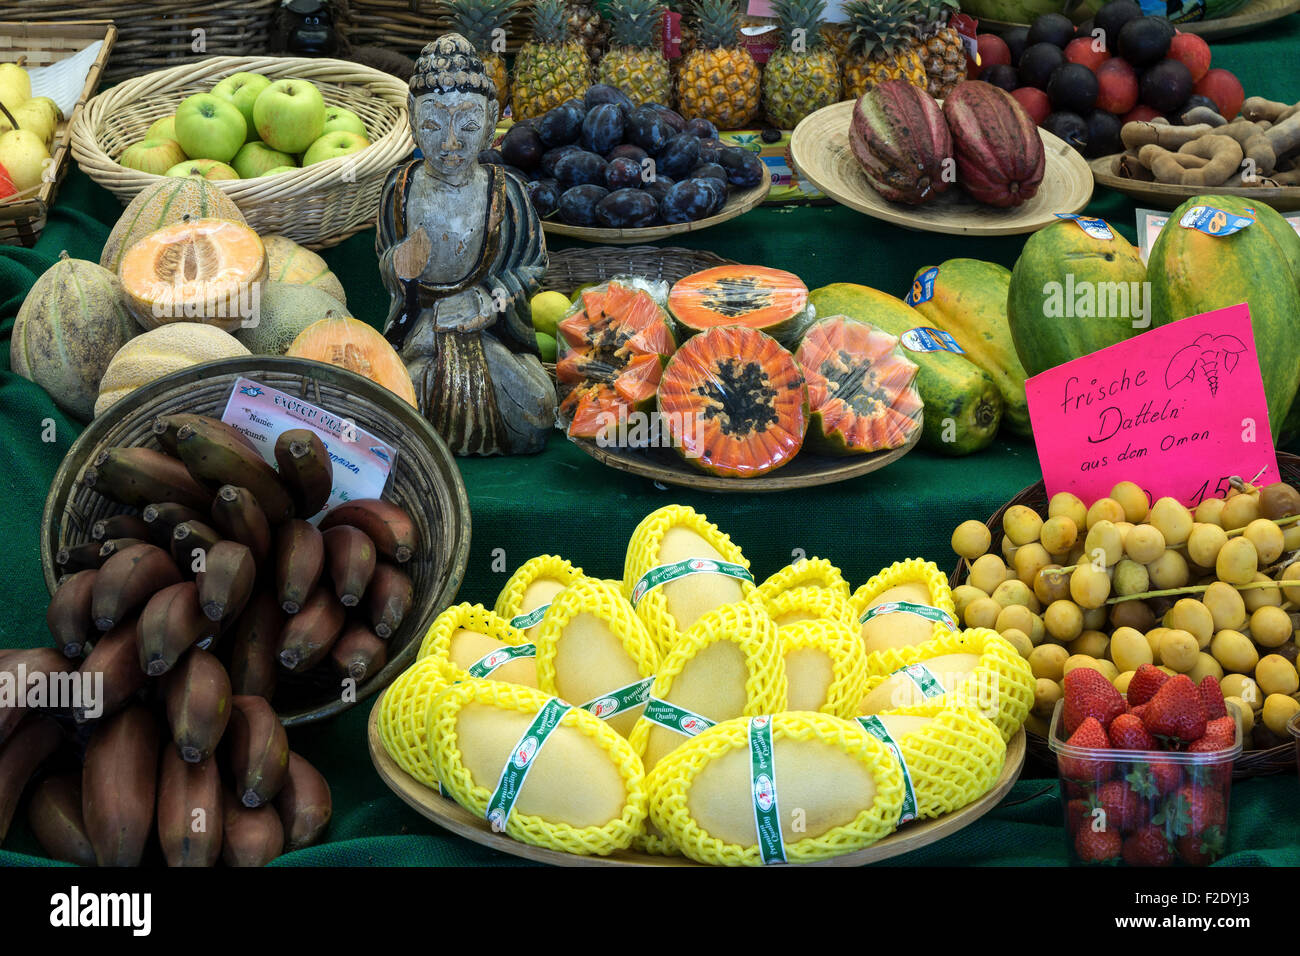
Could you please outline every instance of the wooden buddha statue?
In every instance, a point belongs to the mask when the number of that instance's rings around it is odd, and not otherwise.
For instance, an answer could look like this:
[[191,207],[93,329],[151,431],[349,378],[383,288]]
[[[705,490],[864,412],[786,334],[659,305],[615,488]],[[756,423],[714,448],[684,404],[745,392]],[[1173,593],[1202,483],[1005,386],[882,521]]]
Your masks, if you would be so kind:
[[544,236],[523,184],[501,166],[479,164],[478,155],[490,142],[498,117],[496,90],[471,44],[458,34],[446,34],[425,46],[410,82],[409,112],[412,131],[424,157],[396,167],[385,181],[378,216],[376,245],[381,276],[393,299],[384,333],[405,361],[415,386],[421,411],[458,456],[540,452],[554,426],[555,396],[553,384],[540,364],[529,305],[546,268]]

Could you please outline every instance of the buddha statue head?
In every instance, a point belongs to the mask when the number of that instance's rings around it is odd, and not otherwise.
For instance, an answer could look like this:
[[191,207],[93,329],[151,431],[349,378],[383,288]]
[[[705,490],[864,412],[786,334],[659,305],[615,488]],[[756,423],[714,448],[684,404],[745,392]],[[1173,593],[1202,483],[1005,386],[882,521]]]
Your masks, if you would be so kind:
[[424,47],[410,81],[409,112],[413,136],[420,147],[429,170],[437,178],[458,185],[468,183],[478,165],[478,154],[490,143],[499,115],[496,90],[473,46],[462,35],[451,33],[439,37]]

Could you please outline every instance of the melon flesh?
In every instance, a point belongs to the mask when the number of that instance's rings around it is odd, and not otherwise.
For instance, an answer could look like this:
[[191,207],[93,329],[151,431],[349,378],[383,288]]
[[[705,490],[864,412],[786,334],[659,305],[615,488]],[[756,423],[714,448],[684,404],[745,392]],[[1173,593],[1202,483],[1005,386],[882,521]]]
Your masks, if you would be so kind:
[[330,317],[316,322],[304,329],[293,341],[285,354],[289,356],[313,360],[343,368],[367,378],[387,388],[412,405],[418,407],[414,386],[404,363],[386,339],[376,330],[362,321],[349,317]]
[[164,178],[141,191],[127,206],[110,233],[101,254],[100,265],[116,275],[126,252],[140,240],[161,228],[181,222],[186,215],[196,219],[221,219],[244,224],[246,220],[237,206],[220,188],[200,179],[170,177]]
[[231,335],[215,327],[203,324],[178,322],[164,325],[131,339],[111,359],[101,381],[94,411],[96,417],[137,388],[166,375],[194,365],[222,359],[250,355],[249,351]]

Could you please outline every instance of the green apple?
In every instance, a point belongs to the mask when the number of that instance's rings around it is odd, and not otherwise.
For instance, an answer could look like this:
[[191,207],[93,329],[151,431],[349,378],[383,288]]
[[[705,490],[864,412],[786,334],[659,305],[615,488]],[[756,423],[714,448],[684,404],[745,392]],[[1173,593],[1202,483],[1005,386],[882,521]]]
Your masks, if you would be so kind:
[[258,175],[261,177],[294,171],[300,168],[300,167],[292,165],[280,165],[267,170]]
[[34,133],[28,130],[16,129],[0,134],[0,163],[8,172],[17,190],[21,192],[39,184],[42,180],[50,156],[43,141]]
[[326,111],[326,115],[323,134],[340,130],[351,132],[364,137],[368,135],[364,124],[360,117],[353,111],[341,107],[329,106]]
[[326,107],[320,92],[310,83],[303,80],[288,79],[274,82],[257,97],[253,107],[255,128],[261,140],[278,151],[296,154],[304,151],[320,137],[324,127]]
[[241,178],[252,178],[262,175],[266,170],[293,163],[292,156],[272,149],[262,142],[251,142],[245,144],[236,155],[231,164]]
[[185,161],[167,170],[165,175],[175,177],[189,177],[210,180],[232,180],[240,178],[238,173],[231,167],[224,163],[209,159],[203,158]]
[[187,158],[179,144],[173,140],[165,139],[146,139],[127,148],[117,161],[124,167],[155,175],[165,175],[169,169],[185,162]]
[[246,125],[240,111],[229,101],[208,93],[193,94],[183,101],[177,109],[175,124],[177,139],[187,156],[214,160],[227,164],[245,143]]
[[175,124],[175,113],[157,120],[147,129],[144,139],[169,139],[177,142]]
[[347,131],[337,131],[324,134],[311,144],[302,157],[302,166],[306,166],[358,152],[370,145],[369,139]]
[[271,81],[263,75],[250,72],[238,72],[219,81],[212,89],[212,94],[228,100],[238,108],[245,119],[247,129],[246,136],[252,135],[255,128],[253,116],[253,104],[260,93],[271,85]]

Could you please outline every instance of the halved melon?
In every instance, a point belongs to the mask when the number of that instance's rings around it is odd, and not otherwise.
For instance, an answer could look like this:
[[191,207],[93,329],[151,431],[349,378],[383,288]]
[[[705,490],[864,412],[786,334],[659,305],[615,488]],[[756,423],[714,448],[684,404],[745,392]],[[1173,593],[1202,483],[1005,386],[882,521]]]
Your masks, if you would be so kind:
[[346,294],[340,281],[321,256],[284,236],[276,234],[262,236],[268,258],[268,281],[313,286],[328,294],[346,306]]
[[419,406],[411,378],[399,355],[379,332],[364,322],[347,316],[327,316],[304,329],[293,341],[286,352],[287,356],[314,360],[347,369],[384,386],[412,405]]
[[921,399],[914,383],[919,367],[901,354],[898,338],[870,325],[841,316],[834,316],[816,321],[808,330],[795,354],[807,379],[812,419],[809,427],[808,446],[819,453],[839,456],[869,453],[903,446],[920,428]]
[[238,328],[255,313],[267,272],[266,252],[258,234],[242,223],[226,220],[188,218],[157,230],[136,242],[123,256],[118,272],[127,300],[128,308],[143,327],[149,330],[170,322],[182,321],[209,324],[229,332]]
[[679,280],[669,292],[668,307],[673,317],[692,333],[717,327],[736,325],[765,332],[784,344],[789,344],[803,325],[809,308],[807,287],[798,276],[783,270],[736,264],[707,269]]
[[658,405],[675,448],[698,469],[720,476],[746,478],[766,474],[789,462],[801,449],[808,424],[808,400],[804,376],[795,358],[767,334],[740,326],[723,326],[690,338],[668,362],[658,388]]

